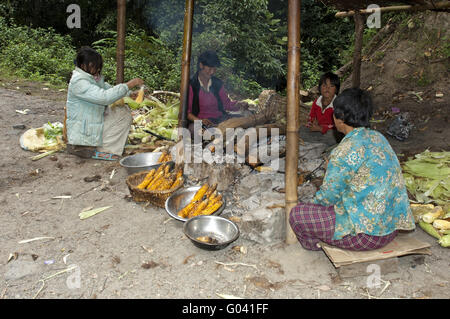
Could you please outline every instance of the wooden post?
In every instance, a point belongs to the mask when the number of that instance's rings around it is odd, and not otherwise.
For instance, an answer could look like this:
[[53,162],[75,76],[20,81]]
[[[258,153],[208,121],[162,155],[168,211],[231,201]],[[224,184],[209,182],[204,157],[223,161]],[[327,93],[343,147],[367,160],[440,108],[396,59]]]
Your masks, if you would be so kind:
[[298,194],[297,190],[298,182],[298,168],[299,124],[299,93],[300,71],[300,18],[301,0],[289,0],[288,7],[288,61],[287,84],[287,103],[286,116],[287,120],[286,139],[286,153],[285,176],[285,202],[286,224],[286,243],[291,244],[297,242],[296,237],[290,226],[289,217],[291,209],[297,205],[298,199]]
[[126,0],[117,0],[117,42],[116,61],[117,65],[116,74],[116,84],[124,83],[124,71],[125,49],[125,40],[126,18]]
[[[194,8],[194,0],[186,0],[185,8],[184,25],[184,31],[183,46],[181,78],[180,93],[180,100],[179,121],[178,128],[187,128],[187,115],[188,101],[189,87],[190,65],[191,55],[192,33],[193,16]],[[179,140],[181,137],[179,135]]]
[[353,59],[353,65],[352,88],[360,88],[361,64],[361,57],[363,37],[364,25],[364,20],[363,15],[358,12],[354,15],[355,27],[355,39]]

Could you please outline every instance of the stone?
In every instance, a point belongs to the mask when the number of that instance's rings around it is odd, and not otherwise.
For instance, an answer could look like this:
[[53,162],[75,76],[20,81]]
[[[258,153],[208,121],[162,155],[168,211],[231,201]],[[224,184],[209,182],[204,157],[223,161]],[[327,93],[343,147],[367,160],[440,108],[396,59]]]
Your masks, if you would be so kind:
[[251,197],[256,203],[256,199],[258,196],[260,202],[260,206],[242,213],[240,225],[242,237],[261,244],[273,244],[281,242],[285,239],[285,231],[286,227],[284,201],[285,195],[275,192],[270,191],[265,191]]
[[6,265],[6,271],[4,275],[4,279],[9,281],[10,280],[18,280],[22,278],[34,275],[38,273],[41,269],[41,265],[33,261],[21,260],[16,260],[11,262]]

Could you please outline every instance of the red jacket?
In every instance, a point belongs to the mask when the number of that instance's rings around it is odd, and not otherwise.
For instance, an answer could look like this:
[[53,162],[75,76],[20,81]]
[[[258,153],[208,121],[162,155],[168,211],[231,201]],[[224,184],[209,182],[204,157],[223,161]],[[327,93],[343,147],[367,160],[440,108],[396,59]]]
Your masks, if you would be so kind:
[[322,130],[321,133],[324,134],[330,129],[334,128],[333,113],[333,103],[334,99],[323,111],[321,105],[322,96],[321,96],[313,102],[309,116],[308,122],[311,123],[316,119],[317,119],[318,124],[322,126]]

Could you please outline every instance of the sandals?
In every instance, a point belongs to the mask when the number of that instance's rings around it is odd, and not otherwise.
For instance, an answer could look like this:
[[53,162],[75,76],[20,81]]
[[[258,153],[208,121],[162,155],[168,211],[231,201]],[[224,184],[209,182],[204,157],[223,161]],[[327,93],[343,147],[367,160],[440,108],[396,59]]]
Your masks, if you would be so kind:
[[104,152],[95,151],[95,154],[90,158],[94,159],[103,160],[111,161],[115,161],[119,160],[119,156],[117,155]]

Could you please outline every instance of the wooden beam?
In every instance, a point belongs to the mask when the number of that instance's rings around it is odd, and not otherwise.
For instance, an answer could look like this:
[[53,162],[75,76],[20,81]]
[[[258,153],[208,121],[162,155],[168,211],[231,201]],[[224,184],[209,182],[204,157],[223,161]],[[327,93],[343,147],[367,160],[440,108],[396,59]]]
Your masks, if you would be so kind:
[[124,71],[125,49],[125,40],[126,18],[126,0],[117,0],[117,42],[116,61],[117,65],[116,72],[116,84],[124,83]]
[[[433,9],[439,10],[442,9],[450,8],[450,1],[443,1],[432,4],[420,5],[405,5],[397,6],[383,7],[379,8],[379,12],[403,11],[409,11],[407,10],[416,11],[434,10]],[[339,12],[335,14],[335,17],[341,18],[345,17],[354,16],[356,11],[352,10],[345,12]],[[371,14],[377,12],[378,9],[365,9],[358,12],[361,14]]]
[[[187,128],[187,114],[188,102],[189,86],[190,66],[191,56],[192,34],[193,17],[194,9],[194,0],[186,0],[185,6],[184,25],[183,51],[182,56],[181,84],[180,87],[180,102],[179,119],[178,128]],[[179,140],[181,137],[179,135]]]
[[355,39],[353,59],[352,88],[360,88],[361,68],[361,56],[363,40],[364,24],[364,20],[363,15],[357,13],[354,15],[355,27]]
[[285,196],[286,232],[286,243],[291,244],[297,242],[296,237],[290,225],[289,221],[290,211],[298,204],[298,194],[297,190],[298,182],[298,167],[299,125],[299,109],[300,65],[300,16],[301,0],[289,0],[288,7],[288,60],[287,83],[287,95],[286,118],[287,118],[286,141],[285,187],[286,191]]

